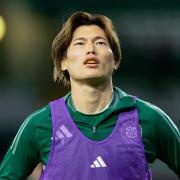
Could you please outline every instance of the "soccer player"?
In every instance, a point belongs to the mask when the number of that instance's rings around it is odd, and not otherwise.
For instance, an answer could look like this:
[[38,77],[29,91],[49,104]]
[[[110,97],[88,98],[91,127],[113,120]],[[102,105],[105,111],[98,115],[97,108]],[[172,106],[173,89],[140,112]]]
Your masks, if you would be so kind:
[[112,84],[112,75],[114,71],[118,69],[121,59],[121,51],[119,41],[114,27],[110,19],[102,15],[94,15],[84,12],[78,12],[70,16],[54,40],[52,47],[52,54],[54,62],[54,81],[61,81],[66,85],[70,85],[71,91],[62,98],[53,101],[44,107],[31,114],[23,123],[9,149],[0,167],[0,179],[9,179],[18,180],[25,179],[33,170],[40,161],[43,165],[40,180],[146,180],[151,179],[150,168],[155,159],[159,159],[165,162],[180,178],[180,137],[178,129],[167,115],[159,108],[134,96],[131,96]]

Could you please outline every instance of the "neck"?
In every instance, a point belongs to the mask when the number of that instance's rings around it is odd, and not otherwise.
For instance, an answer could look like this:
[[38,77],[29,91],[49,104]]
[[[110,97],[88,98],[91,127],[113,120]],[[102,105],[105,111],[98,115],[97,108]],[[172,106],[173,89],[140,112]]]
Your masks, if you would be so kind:
[[95,114],[102,111],[110,102],[112,98],[113,90],[112,84],[112,80],[110,78],[110,80],[102,84],[101,84],[94,86],[86,84],[80,83],[82,84],[72,83],[71,84],[71,93],[73,102],[75,107],[78,111],[83,113],[86,114]]

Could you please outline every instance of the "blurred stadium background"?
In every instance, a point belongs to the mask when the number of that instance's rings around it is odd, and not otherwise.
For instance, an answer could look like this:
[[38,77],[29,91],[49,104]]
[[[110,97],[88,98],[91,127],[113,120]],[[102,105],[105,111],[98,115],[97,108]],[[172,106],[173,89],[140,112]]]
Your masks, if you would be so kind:
[[[16,0],[12,1],[8,0],[1,0],[0,3],[0,122],[0,162],[1,162],[10,144],[22,123],[30,113],[43,106],[53,99],[63,96],[68,90],[60,84],[54,84],[52,78],[53,63],[50,57],[51,51],[51,44],[54,37],[58,32],[62,24],[71,13],[82,10],[93,13],[104,14],[112,19],[117,29],[121,42],[123,60],[119,70],[114,75],[114,84],[130,94],[135,95],[158,106],[169,115],[179,128],[180,126],[180,113],[179,109],[180,105],[180,1],[160,0],[154,0],[148,1],[138,0],[134,1],[126,0],[121,1],[115,0],[85,0],[80,0],[76,1],[72,0]],[[153,179],[174,180],[178,179],[174,173],[163,163],[157,160],[152,167]],[[38,174],[36,171],[32,176],[27,179],[31,180],[37,179]]]

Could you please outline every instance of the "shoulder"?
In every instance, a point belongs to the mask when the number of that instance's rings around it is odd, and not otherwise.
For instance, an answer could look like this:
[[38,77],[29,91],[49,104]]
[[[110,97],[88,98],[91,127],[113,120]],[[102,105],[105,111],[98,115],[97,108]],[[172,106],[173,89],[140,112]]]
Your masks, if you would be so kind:
[[143,118],[144,118],[151,121],[153,123],[157,123],[157,120],[162,120],[166,118],[168,118],[168,117],[163,110],[162,110],[158,107],[153,104],[138,98],[137,99],[136,103],[138,112],[142,117]]
[[159,117],[162,117],[163,113],[165,116],[165,113],[158,107],[153,104],[138,98],[137,97],[136,105],[137,103],[137,108],[139,113],[142,113],[148,117],[157,117],[155,118]]
[[[180,132],[179,131],[177,127],[171,119],[162,109],[151,103],[146,101],[139,98],[137,98],[136,101],[136,106],[138,111],[140,124],[144,126],[142,127],[147,127],[153,131],[155,133],[156,130],[162,131],[164,130],[165,131],[168,129],[172,131],[172,132],[176,134]],[[116,87],[116,91],[120,94],[119,97],[121,98],[128,97],[132,96],[122,91],[121,89],[117,88]],[[159,129],[159,127],[163,127],[160,130]],[[121,94],[121,97],[120,96]]]
[[47,120],[47,119],[51,118],[51,113],[49,104],[47,104],[47,105],[35,111],[28,116],[24,122],[24,123],[35,126],[42,123],[42,122]]
[[[168,118],[168,117],[160,108],[149,102],[143,100],[139,98],[136,98],[136,105],[139,115],[144,116],[142,117],[153,121],[160,118],[161,119]],[[116,87],[114,87],[115,92],[118,97],[118,99],[128,99],[126,98],[132,99],[133,96],[129,94],[128,94],[120,89]]]
[[36,149],[35,144],[37,143],[33,143],[36,141],[36,131],[38,127],[40,124],[44,124],[43,121],[48,121],[48,117],[50,116],[50,109],[49,105],[47,105],[42,108],[34,112],[27,117],[19,129],[11,145],[11,148],[14,155],[17,150],[17,152],[21,151],[21,147],[26,148],[24,147],[29,147],[30,144],[34,144],[34,149],[35,147]]
[[35,111],[28,116],[24,121],[19,129],[18,133],[16,135],[15,140],[16,140],[18,136],[18,138],[34,136],[35,134],[36,129],[40,126],[46,124],[45,122],[47,122],[51,123],[51,117],[50,108],[49,104],[45,106]]
[[152,125],[155,129],[159,131],[165,129],[163,130],[172,129],[170,130],[176,132],[180,132],[179,131],[177,127],[168,115],[160,108],[151,103],[145,101],[138,98],[137,99],[137,108],[140,118],[140,120],[143,120],[147,122]]

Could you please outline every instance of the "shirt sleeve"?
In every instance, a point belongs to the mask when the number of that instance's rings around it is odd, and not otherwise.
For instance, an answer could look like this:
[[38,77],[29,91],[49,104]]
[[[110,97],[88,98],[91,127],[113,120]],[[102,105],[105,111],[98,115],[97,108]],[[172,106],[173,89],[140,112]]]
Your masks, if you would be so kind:
[[142,134],[143,142],[147,159],[150,165],[156,160],[154,159],[158,159],[162,161],[180,177],[180,133],[178,128],[177,127],[168,115],[159,108],[149,103],[139,99],[137,101],[137,105],[139,116],[140,124],[142,127]]
[[36,142],[36,129],[33,122],[36,120],[36,113],[34,113],[28,117],[21,126],[19,130],[9,148],[0,166],[0,179],[10,180],[19,180],[24,179],[29,176],[38,163],[39,161],[39,155],[38,146]]
[[155,145],[154,143],[156,157],[168,165],[169,168],[172,169],[180,178],[180,133],[178,128],[170,118],[167,114],[166,114],[159,108],[155,106],[151,105],[151,106],[153,110],[153,118],[152,120],[154,129],[155,137]]

